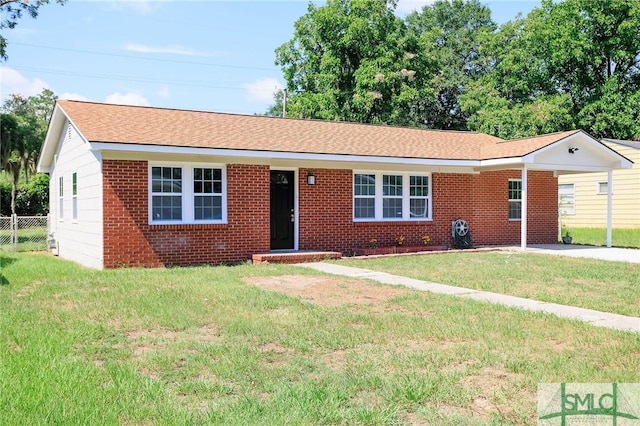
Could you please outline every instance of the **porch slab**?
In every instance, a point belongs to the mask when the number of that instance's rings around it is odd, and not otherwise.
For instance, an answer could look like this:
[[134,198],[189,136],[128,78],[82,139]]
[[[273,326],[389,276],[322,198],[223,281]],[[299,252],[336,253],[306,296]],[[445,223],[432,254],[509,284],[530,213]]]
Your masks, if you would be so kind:
[[317,262],[329,259],[340,259],[343,253],[331,251],[291,251],[289,252],[273,252],[261,254],[252,254],[252,260],[253,264],[272,263],[286,263],[291,264],[296,263]]

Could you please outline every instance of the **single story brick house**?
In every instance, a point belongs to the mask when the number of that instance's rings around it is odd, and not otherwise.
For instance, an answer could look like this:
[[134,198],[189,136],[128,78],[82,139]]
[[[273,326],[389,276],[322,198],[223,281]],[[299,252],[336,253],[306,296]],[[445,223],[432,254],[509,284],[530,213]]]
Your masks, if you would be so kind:
[[56,103],[37,169],[51,175],[50,204],[52,245],[59,256],[95,268],[110,268],[125,265],[152,267],[232,262],[250,259],[253,254],[281,250],[297,251],[312,250],[354,252],[375,237],[380,245],[390,245],[402,234],[407,244],[418,244],[426,234],[435,245],[452,245],[452,220],[465,219],[476,244],[487,245],[554,243],[558,240],[558,174],[630,168],[632,162],[580,130],[507,141],[482,133],[426,130],[362,124],[241,115],[61,100]]

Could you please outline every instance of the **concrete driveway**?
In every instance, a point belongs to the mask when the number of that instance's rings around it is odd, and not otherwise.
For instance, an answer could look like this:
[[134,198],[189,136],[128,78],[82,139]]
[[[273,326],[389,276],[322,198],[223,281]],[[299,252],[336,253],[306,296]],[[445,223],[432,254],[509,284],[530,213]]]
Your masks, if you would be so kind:
[[[613,248],[577,245],[553,244],[547,245],[531,245],[527,246],[526,252],[539,253],[554,255],[600,259],[610,261],[621,261],[635,263],[640,263],[640,249]],[[515,250],[520,250],[519,246],[518,248],[511,248]]]

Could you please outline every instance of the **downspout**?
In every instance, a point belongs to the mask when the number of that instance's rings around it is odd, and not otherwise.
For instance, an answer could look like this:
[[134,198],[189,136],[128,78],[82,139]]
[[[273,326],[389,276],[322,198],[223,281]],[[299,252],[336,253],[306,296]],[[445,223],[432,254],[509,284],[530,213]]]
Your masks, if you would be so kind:
[[612,169],[609,169],[608,172],[607,198],[607,247],[612,247],[612,192],[613,184],[612,180],[613,178],[613,173]]
[[527,185],[527,180],[528,172],[526,164],[525,164],[522,171],[522,191],[521,198],[522,196],[521,211],[521,250],[526,252],[527,240],[527,223],[528,211],[527,200],[528,196]]

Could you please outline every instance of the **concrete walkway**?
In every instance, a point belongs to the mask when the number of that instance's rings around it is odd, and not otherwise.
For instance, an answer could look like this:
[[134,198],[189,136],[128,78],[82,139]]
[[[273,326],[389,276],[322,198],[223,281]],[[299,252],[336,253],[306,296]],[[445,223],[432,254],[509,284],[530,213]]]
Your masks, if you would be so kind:
[[[526,253],[539,253],[564,256],[600,259],[610,261],[621,261],[633,263],[640,263],[640,249],[635,249],[615,248],[577,245],[549,244],[547,245],[531,245],[527,246]],[[519,247],[512,250],[520,250]]]
[[640,318],[545,302],[484,291],[480,291],[471,289],[440,284],[358,268],[321,262],[295,265],[331,274],[363,279],[367,279],[390,285],[400,285],[419,290],[450,295],[523,309],[531,311],[552,314],[561,317],[583,321],[596,326],[640,333]]

